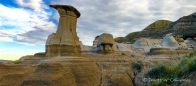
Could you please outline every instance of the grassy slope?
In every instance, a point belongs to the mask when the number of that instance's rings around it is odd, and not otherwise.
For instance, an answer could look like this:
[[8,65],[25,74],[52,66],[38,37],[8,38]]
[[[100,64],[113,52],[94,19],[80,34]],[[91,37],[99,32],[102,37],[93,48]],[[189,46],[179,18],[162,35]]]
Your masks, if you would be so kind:
[[134,32],[127,34],[129,35],[124,36],[128,39],[128,42],[132,42],[132,43],[136,41],[135,39],[134,41],[135,36],[139,33],[141,32],[139,31],[135,32]]
[[172,23],[172,21],[166,20],[159,20],[157,21],[156,21],[149,25],[145,28],[146,30],[153,29],[157,29],[162,30],[168,25],[171,23]]
[[122,42],[126,42],[128,40],[124,37],[117,37],[113,40],[115,40],[115,42],[122,43]]
[[138,32],[134,32],[130,33],[124,37],[117,37],[113,40],[116,40],[114,41],[119,43],[126,42],[131,42],[132,43],[136,41],[135,39],[134,41],[134,37],[141,31],[136,31]]

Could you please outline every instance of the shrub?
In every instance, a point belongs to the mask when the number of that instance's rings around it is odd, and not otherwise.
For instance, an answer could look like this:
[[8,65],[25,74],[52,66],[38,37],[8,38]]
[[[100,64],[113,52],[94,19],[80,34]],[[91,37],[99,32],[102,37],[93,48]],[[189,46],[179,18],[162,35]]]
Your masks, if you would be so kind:
[[142,61],[138,61],[134,63],[132,64],[134,65],[132,65],[134,69],[136,69],[140,72],[142,65],[143,67],[143,62]]
[[190,70],[192,71],[196,70],[196,56],[195,58],[191,58]]
[[[193,52],[188,55],[183,56],[178,63],[179,64],[176,64],[172,66],[168,66],[164,64],[160,63],[158,63],[158,66],[154,68],[149,71],[148,71],[147,75],[151,78],[155,78],[155,79],[159,78],[162,79],[175,79],[179,77],[183,74],[189,72],[195,71],[196,69],[196,51]],[[165,82],[151,82],[150,84],[153,86],[165,86],[167,84],[171,84],[171,82],[169,81]]]
[[167,83],[161,82],[154,82],[150,83],[150,86],[167,86]]
[[161,63],[158,63],[158,66],[154,68],[149,71],[148,70],[148,75],[152,78],[156,78],[156,79],[160,77],[162,77],[167,74],[166,67],[167,66]]
[[135,55],[133,54],[131,54],[131,57],[135,57]]

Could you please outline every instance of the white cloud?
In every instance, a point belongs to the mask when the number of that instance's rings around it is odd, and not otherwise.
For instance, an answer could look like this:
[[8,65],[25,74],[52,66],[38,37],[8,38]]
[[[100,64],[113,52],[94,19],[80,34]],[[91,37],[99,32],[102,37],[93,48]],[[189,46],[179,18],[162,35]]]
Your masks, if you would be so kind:
[[[154,21],[162,19],[174,21],[183,16],[185,16],[195,12],[196,7],[195,5],[196,1],[194,0],[184,1],[186,0],[168,0],[170,1],[162,0],[125,0],[121,1],[117,0],[112,0],[108,1],[102,0],[76,0],[78,1],[72,0],[51,0],[49,4],[69,4],[75,7],[81,12],[81,16],[78,20],[77,27],[77,32],[80,39],[84,44],[92,45],[93,40],[96,36],[106,32],[107,33],[111,33],[115,37],[124,36],[131,32],[141,30]],[[45,41],[48,35],[56,30],[56,25],[50,21],[50,17],[58,21],[59,16],[56,10],[52,16],[52,13],[44,11],[45,8],[47,8],[42,0],[16,0],[17,4],[24,8],[19,8],[7,7],[0,4],[0,30],[8,32],[12,34],[0,39],[4,40],[7,37],[9,41],[14,37],[19,38],[12,41],[22,42],[27,43],[34,43],[45,44]],[[31,8],[32,10],[26,8]],[[49,8],[52,9],[54,8]]]
[[0,5],[0,23],[1,21],[0,30],[0,40],[3,41],[14,41],[28,43],[32,43],[45,44],[45,41],[48,35],[53,32],[55,31],[56,25],[48,19],[51,15],[51,13],[43,10],[38,11],[34,11],[22,8],[7,7],[1,4]]
[[[95,37],[105,32],[113,34],[114,37],[123,36],[124,36],[131,32],[135,31],[139,31],[143,29],[150,24],[155,21],[164,19],[167,20],[175,21],[179,18],[190,14],[194,12],[195,12],[196,6],[195,7],[196,1],[194,0],[122,0],[124,1],[116,0],[92,0],[75,0],[77,1],[71,0],[53,0],[49,2],[51,3],[49,4],[68,4],[73,6],[77,8],[81,13],[81,17],[79,19],[78,17],[77,31],[81,41],[85,44],[92,45],[94,38]],[[53,17],[57,20],[58,20],[57,11]]]
[[47,8],[47,7],[43,2],[42,0],[15,0],[17,4],[23,7],[30,8],[36,11],[39,11],[43,9],[43,8]]

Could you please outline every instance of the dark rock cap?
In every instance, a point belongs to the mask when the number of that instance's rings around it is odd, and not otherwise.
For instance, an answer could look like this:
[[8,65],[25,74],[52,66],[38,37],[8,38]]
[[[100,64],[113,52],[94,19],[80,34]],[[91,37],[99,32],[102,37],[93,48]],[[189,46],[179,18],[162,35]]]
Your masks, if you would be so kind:
[[51,4],[53,5],[48,5],[51,7],[57,9],[58,8],[62,8],[66,10],[70,10],[74,11],[77,16],[77,18],[79,18],[81,14],[80,13],[76,8],[70,5],[66,5],[58,4]]

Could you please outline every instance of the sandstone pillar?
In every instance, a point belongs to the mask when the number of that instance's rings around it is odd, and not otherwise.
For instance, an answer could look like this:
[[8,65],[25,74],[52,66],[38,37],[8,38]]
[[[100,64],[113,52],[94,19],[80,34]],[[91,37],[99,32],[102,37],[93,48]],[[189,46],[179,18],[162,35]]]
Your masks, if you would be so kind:
[[58,28],[56,32],[48,36],[48,38],[46,44],[46,56],[50,57],[55,56],[61,56],[74,55],[78,55],[82,52],[81,51],[79,40],[79,36],[78,38],[76,31],[77,18],[81,17],[80,16],[80,12],[77,9],[72,6],[68,5],[50,5],[50,7],[55,8],[58,12],[60,16],[59,21]]

